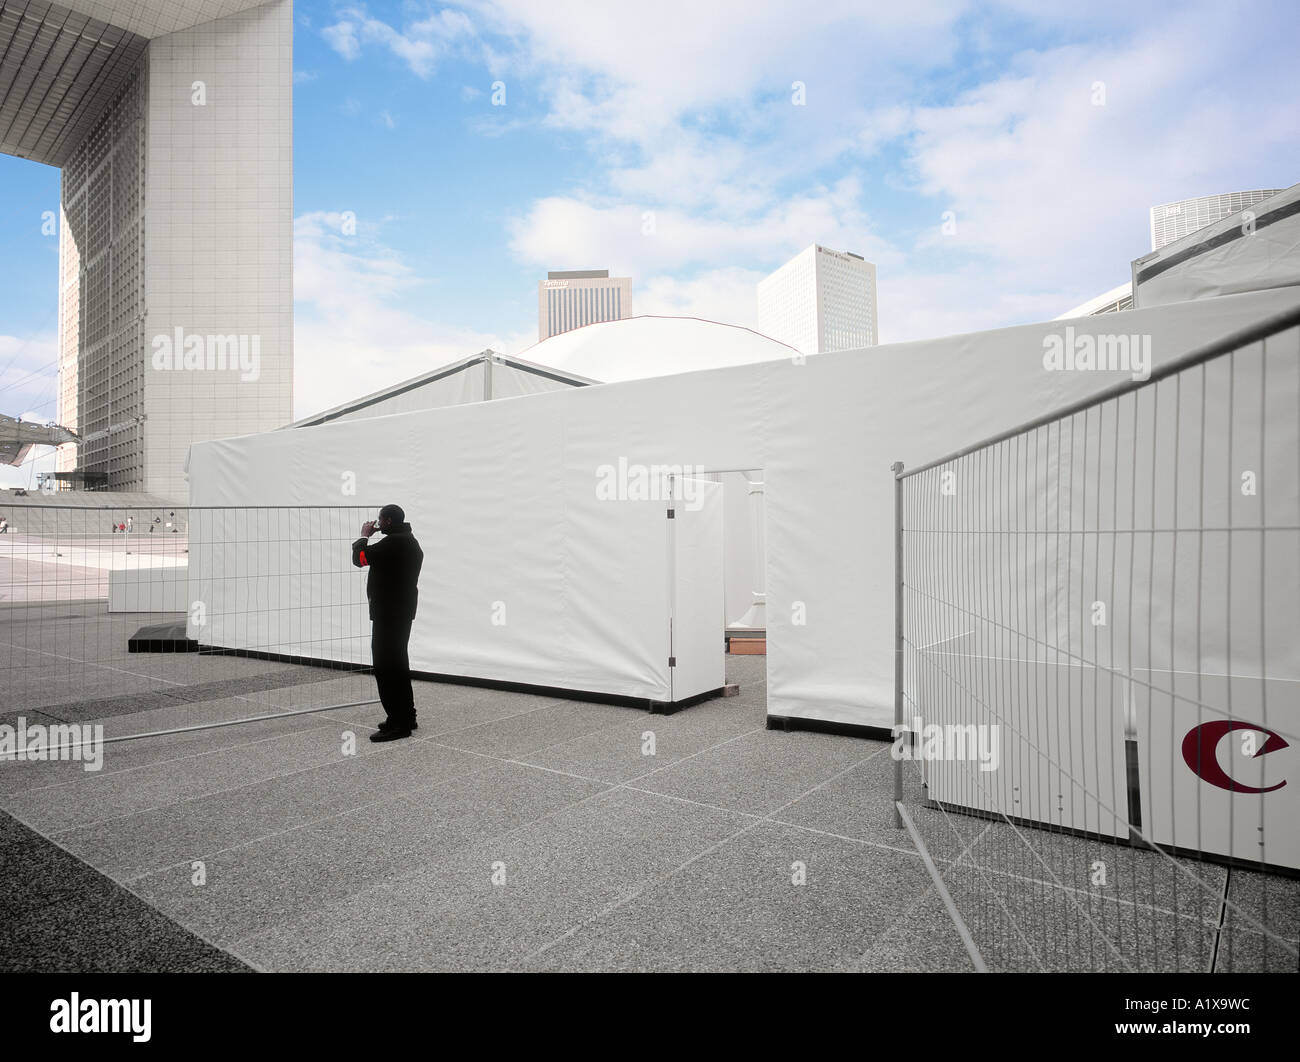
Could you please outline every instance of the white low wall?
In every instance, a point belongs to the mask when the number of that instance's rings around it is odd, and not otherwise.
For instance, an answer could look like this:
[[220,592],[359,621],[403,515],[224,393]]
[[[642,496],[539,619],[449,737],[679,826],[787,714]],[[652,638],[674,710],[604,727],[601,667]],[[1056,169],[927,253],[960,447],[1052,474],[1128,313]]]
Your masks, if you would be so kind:
[[188,566],[181,566],[115,570],[109,571],[109,613],[150,612],[182,613],[188,611]]

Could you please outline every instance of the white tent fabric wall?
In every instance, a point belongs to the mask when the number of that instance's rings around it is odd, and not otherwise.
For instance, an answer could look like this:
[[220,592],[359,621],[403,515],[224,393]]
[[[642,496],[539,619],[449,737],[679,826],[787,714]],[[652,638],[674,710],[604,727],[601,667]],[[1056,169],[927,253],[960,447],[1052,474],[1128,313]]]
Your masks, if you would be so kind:
[[[1064,324],[1046,323],[926,341],[707,371],[195,444],[190,459],[191,506],[403,504],[425,550],[421,613],[412,636],[412,666],[418,670],[644,696],[659,688],[662,634],[647,627],[662,607],[663,509],[653,502],[601,501],[595,490],[600,466],[692,465],[706,470],[763,469],[765,482],[769,715],[882,727],[893,722],[894,569],[891,461],[920,464],[1116,383],[1115,373],[1044,370],[1044,336],[1060,336]],[[1149,333],[1156,365],[1300,301],[1294,287],[1072,321],[1075,334]],[[210,615],[227,613],[239,581],[200,566],[209,543],[192,529],[191,599],[208,601]],[[216,644],[249,645],[254,635],[235,620],[220,635],[191,626],[190,635]],[[366,620],[317,610],[345,642]],[[339,484],[344,471],[356,471],[357,496],[342,499]],[[490,624],[492,601],[506,601],[508,625]],[[282,550],[266,553],[267,563],[289,564]],[[257,550],[257,537],[238,547]]]

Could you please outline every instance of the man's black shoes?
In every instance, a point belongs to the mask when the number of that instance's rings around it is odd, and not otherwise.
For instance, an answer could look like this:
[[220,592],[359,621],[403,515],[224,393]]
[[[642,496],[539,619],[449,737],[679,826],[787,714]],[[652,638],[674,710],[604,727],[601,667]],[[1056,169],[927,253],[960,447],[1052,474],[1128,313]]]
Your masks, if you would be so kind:
[[385,729],[379,730],[370,736],[370,741],[375,742],[383,742],[397,740],[411,737],[412,733],[410,729],[395,729],[390,727]]
[[[386,719],[377,724],[377,729],[382,732],[391,729],[393,724],[390,720]],[[418,721],[413,720],[410,729],[414,730],[418,729]]]

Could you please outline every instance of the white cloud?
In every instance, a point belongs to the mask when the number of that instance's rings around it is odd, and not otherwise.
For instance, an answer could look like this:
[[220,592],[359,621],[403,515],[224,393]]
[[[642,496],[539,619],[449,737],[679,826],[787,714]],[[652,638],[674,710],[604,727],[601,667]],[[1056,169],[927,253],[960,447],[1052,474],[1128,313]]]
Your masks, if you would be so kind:
[[[957,215],[957,233],[945,238],[932,229],[918,244],[922,249],[940,244],[986,257],[996,268],[985,294],[1000,297],[1004,291],[1074,290],[1080,276],[1126,276],[1129,261],[1148,250],[1147,211],[1152,204],[1182,197],[1292,181],[1295,175],[1276,175],[1268,164],[1282,145],[1300,142],[1300,118],[1291,98],[1268,91],[1267,78],[1250,71],[1250,47],[1230,44],[1235,15],[1203,8],[1165,22],[1125,45],[1070,46],[1020,56],[1012,73],[971,90],[948,105],[914,110],[910,144],[918,190]],[[1232,99],[1203,90],[1206,83],[1233,83]],[[1094,106],[1094,83],[1104,83],[1106,104]]]
[[518,44],[510,65],[518,73],[540,77],[551,104],[552,124],[637,141],[650,140],[691,112],[749,105],[758,91],[787,100],[792,82],[802,79],[809,87],[810,101],[830,113],[863,98],[845,93],[849,85],[886,83],[900,72],[944,63],[956,44],[955,19],[968,5],[962,0],[943,0],[922,4],[864,4],[857,0],[829,0],[796,8],[781,0],[665,0],[649,5],[601,4],[539,4],[531,0],[478,0],[470,4],[482,27],[504,34]]
[[784,259],[816,241],[855,250],[878,264],[898,261],[898,253],[876,235],[861,203],[861,183],[852,176],[842,178],[832,187],[815,189],[809,194],[772,202],[763,213],[752,216],[745,224],[673,208],[651,210],[636,204],[603,204],[570,197],[550,197],[535,202],[527,215],[511,222],[511,248],[519,258],[534,265],[555,268],[610,267],[639,278],[673,270],[712,266],[750,268],[756,263]]
[[351,61],[359,57],[360,53],[360,44],[357,37],[355,24],[347,21],[343,21],[336,24],[322,29],[321,34],[327,43],[346,60]]
[[474,37],[473,25],[464,13],[449,8],[409,25],[403,32],[380,19],[372,18],[362,8],[352,8],[345,11],[340,21],[320,31],[326,42],[346,60],[353,61],[361,55],[363,45],[375,44],[385,48],[405,63],[412,72],[424,79],[431,77],[438,63],[456,43]]

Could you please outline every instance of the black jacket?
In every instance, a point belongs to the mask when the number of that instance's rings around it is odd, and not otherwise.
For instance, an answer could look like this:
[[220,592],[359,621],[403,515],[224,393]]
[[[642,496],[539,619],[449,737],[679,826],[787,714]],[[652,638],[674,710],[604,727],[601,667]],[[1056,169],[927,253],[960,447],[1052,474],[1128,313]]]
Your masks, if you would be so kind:
[[389,619],[414,620],[417,608],[417,583],[423,560],[423,553],[407,522],[394,526],[386,536],[372,543],[366,538],[357,539],[352,546],[352,561],[355,566],[368,568],[367,589],[370,619]]

